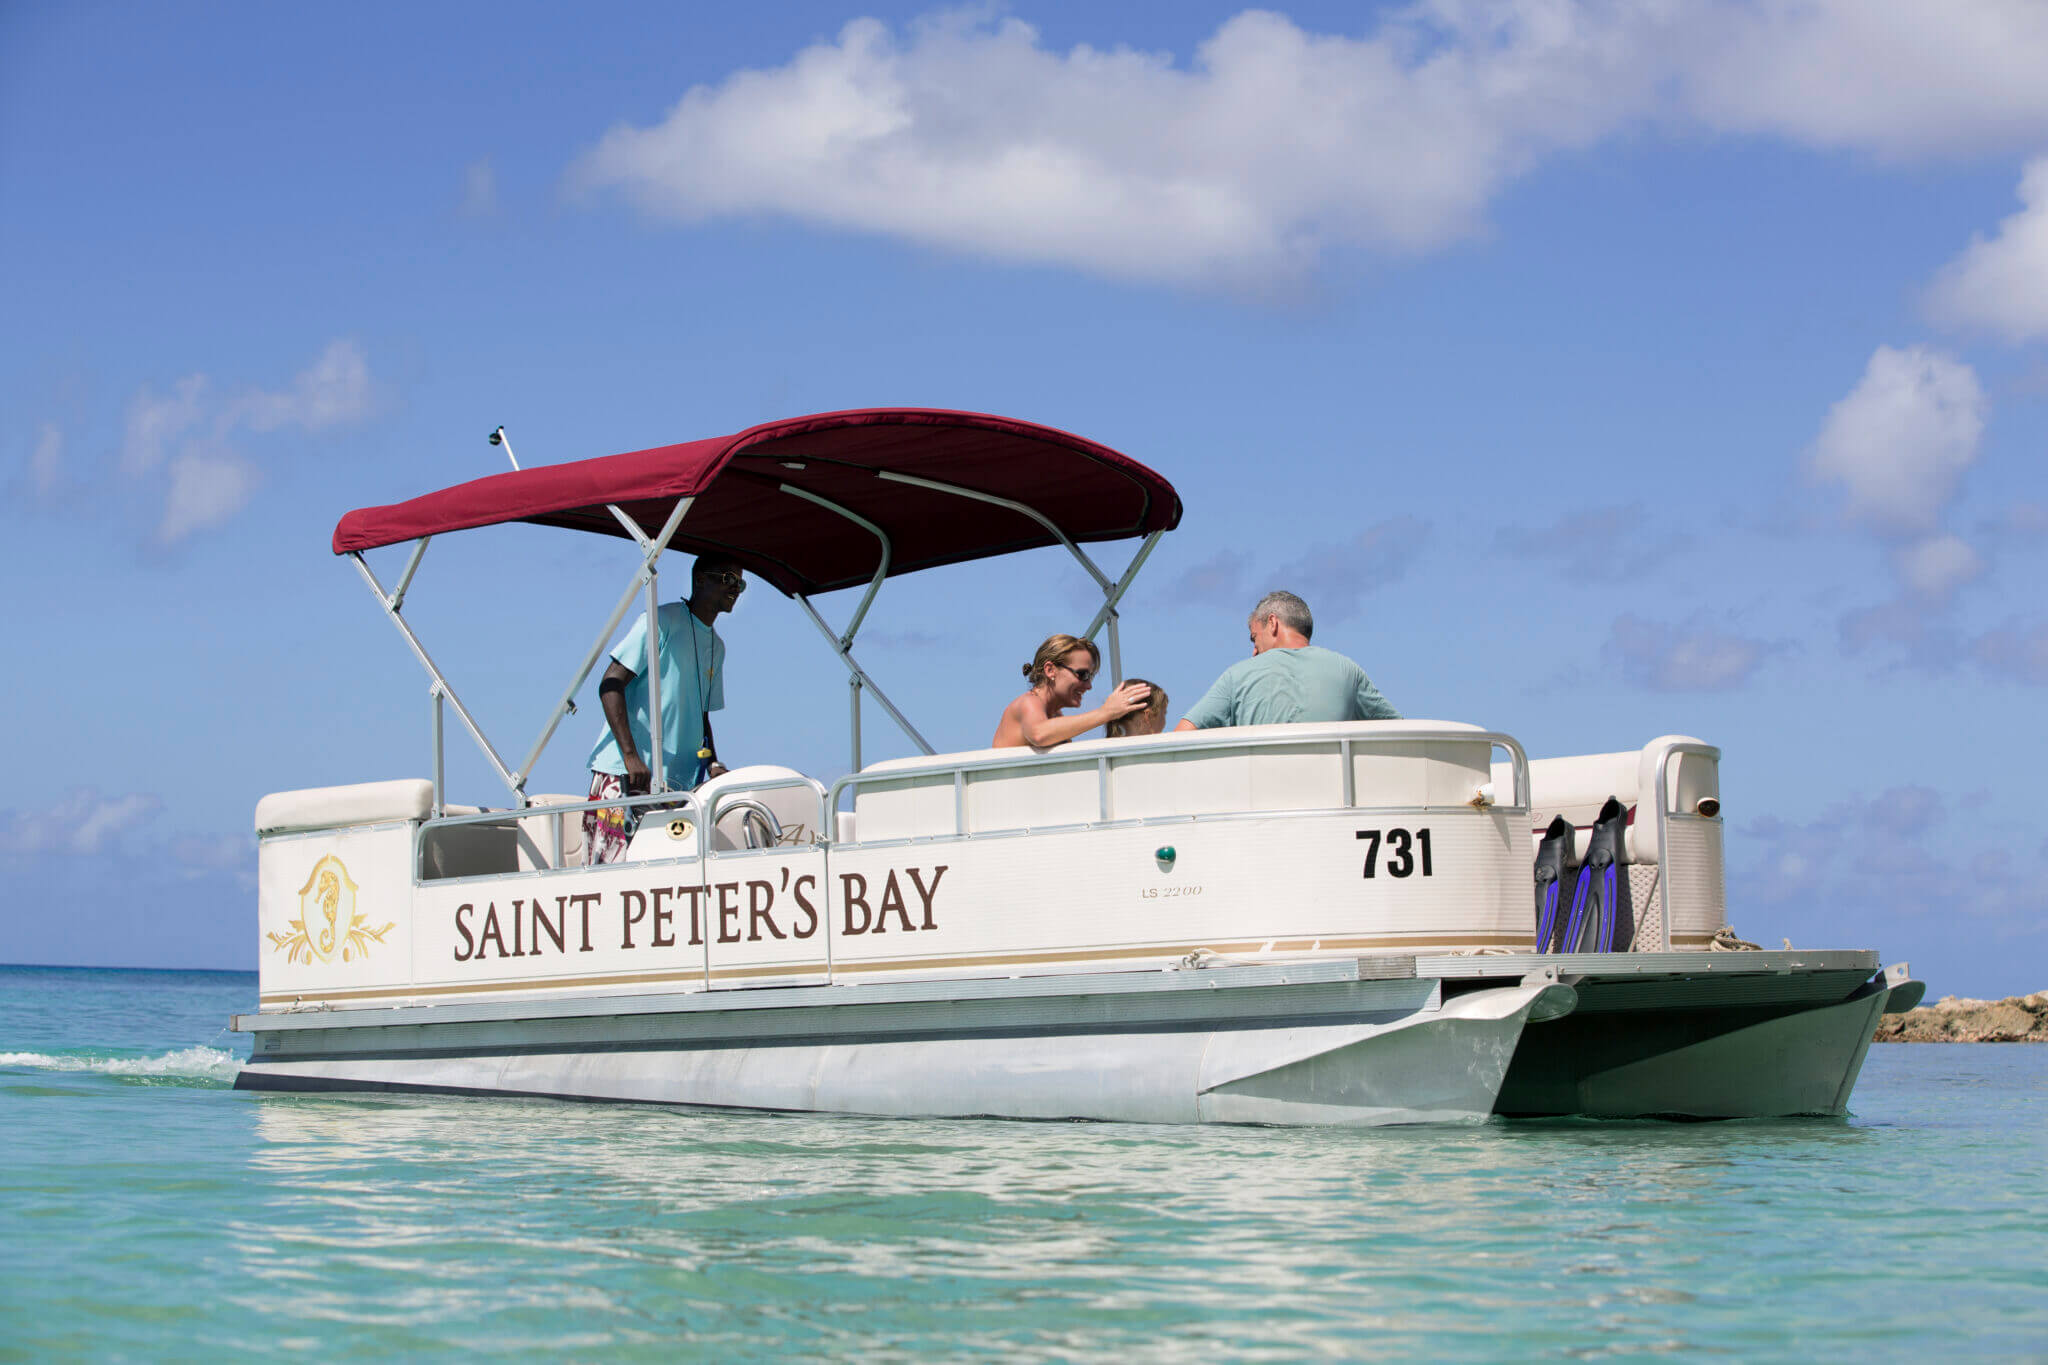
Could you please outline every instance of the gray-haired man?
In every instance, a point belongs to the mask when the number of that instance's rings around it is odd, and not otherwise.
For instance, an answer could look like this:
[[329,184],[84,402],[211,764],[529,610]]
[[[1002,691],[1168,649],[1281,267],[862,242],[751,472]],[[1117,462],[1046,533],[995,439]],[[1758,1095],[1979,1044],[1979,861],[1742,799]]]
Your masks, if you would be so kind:
[[1227,669],[1175,727],[1180,731],[1242,725],[1400,718],[1358,664],[1342,655],[1310,644],[1314,619],[1305,601],[1291,592],[1272,591],[1260,600],[1247,622],[1254,656]]

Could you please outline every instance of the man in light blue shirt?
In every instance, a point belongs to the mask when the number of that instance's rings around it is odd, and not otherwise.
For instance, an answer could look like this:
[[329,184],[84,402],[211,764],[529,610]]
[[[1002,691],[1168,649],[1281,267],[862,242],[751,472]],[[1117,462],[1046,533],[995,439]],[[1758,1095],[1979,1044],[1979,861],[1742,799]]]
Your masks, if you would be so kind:
[[1275,591],[1262,598],[1248,620],[1253,657],[1231,666],[1177,724],[1176,731],[1262,724],[1401,718],[1357,664],[1344,656],[1310,644],[1314,621],[1305,601],[1291,592]]
[[[731,610],[746,584],[738,564],[719,556],[705,555],[695,561],[689,599],[658,608],[661,722],[664,782],[669,790],[686,790],[726,769],[716,761],[709,712],[723,708],[724,644],[711,625],[718,614]],[[598,689],[606,724],[590,755],[591,801],[649,792],[651,739],[646,679],[646,619],[643,613],[616,648]],[[621,859],[637,822],[624,806],[585,812],[585,865]]]

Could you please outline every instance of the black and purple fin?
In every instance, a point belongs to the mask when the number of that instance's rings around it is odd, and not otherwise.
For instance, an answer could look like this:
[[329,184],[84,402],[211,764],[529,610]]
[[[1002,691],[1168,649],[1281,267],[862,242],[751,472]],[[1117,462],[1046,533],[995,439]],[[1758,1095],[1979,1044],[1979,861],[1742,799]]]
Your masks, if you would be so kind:
[[1632,944],[1634,920],[1625,864],[1628,811],[1612,796],[1603,805],[1590,834],[1586,861],[1580,872],[1572,909],[1563,935],[1562,952],[1627,952]]
[[1535,861],[1536,932],[1535,943],[1537,952],[1555,952],[1563,929],[1565,916],[1560,914],[1560,900],[1572,880],[1575,830],[1563,816],[1553,817],[1537,850]]

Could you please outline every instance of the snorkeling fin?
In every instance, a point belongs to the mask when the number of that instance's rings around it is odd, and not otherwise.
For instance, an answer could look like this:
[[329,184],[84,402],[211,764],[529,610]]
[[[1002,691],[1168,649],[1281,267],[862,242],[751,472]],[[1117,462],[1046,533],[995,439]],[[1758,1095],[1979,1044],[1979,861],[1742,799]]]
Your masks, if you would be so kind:
[[1634,925],[1628,883],[1622,870],[1628,813],[1618,800],[1610,796],[1601,809],[1590,836],[1586,861],[1580,872],[1569,919],[1564,931],[1561,950],[1571,952],[1626,952],[1631,947]]
[[1560,915],[1560,899],[1571,880],[1575,830],[1563,816],[1556,816],[1550,823],[1536,853],[1534,868],[1536,907],[1535,947],[1537,952],[1546,953],[1556,951],[1554,944],[1559,937],[1564,917]]

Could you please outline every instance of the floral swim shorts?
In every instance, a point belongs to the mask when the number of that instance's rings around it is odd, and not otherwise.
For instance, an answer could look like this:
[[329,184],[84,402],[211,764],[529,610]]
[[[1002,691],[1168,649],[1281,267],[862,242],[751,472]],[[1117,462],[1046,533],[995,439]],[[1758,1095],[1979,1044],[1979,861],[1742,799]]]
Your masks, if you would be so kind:
[[[584,866],[622,861],[639,820],[639,811],[622,807],[607,807],[583,812]],[[623,775],[593,771],[588,800],[621,799],[626,794]]]

